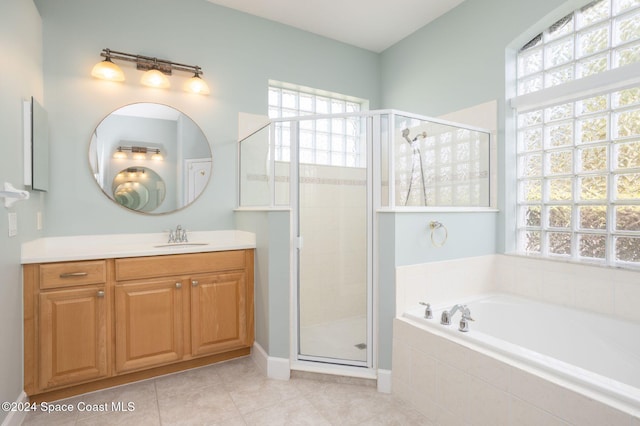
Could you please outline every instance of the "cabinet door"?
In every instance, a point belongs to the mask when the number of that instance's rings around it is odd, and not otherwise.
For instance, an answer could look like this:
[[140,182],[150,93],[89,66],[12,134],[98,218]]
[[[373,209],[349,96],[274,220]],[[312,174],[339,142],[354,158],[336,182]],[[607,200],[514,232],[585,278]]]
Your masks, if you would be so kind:
[[106,376],[108,372],[107,361],[107,329],[105,292],[103,286],[86,288],[43,292],[39,294],[39,342],[40,346],[39,363],[39,387],[43,389],[81,382]]
[[192,352],[193,356],[215,353],[249,345],[247,330],[247,299],[246,278],[243,272],[234,273],[217,274],[193,278],[191,284],[191,332]]
[[179,360],[183,357],[182,330],[183,325],[182,314],[182,282],[174,280],[157,280],[159,281],[139,282],[115,286],[115,346],[116,372],[124,372],[164,364]]

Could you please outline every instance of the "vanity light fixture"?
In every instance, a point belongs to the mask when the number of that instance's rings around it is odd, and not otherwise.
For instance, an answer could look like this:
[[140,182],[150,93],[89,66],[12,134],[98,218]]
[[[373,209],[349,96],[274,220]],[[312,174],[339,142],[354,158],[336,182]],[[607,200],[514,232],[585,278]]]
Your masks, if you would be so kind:
[[208,95],[210,92],[209,88],[205,81],[200,77],[201,72],[200,68],[196,66],[196,68],[194,76],[187,80],[184,85],[183,88],[186,92]]
[[116,151],[113,156],[114,159],[126,159],[129,157],[125,151],[131,152],[133,160],[147,160],[147,153],[153,152],[150,159],[157,161],[162,161],[163,157],[160,151],[160,149],[151,147],[135,146],[118,146]]
[[111,51],[108,49],[104,49],[102,55],[100,55],[105,57],[105,59],[94,66],[91,73],[92,76],[98,78],[107,80],[120,82],[125,80],[124,74],[122,70],[119,66],[112,62],[111,57],[112,59]]
[[139,173],[143,176],[146,172],[144,168],[143,168],[130,167],[126,169],[126,172],[130,174],[136,175]]
[[131,147],[132,156],[134,160],[146,160],[147,148],[145,147],[137,147],[133,146],[135,147]]
[[183,86],[184,90],[191,93],[201,94],[205,95],[210,93],[208,85],[201,77],[203,73],[201,68],[197,66],[178,63],[162,59],[140,55],[136,55],[107,49],[103,49],[100,55],[105,58],[92,69],[92,77],[114,81],[124,81],[124,74],[120,68],[112,60],[118,60],[132,62],[136,63],[136,68],[145,72],[141,79],[141,83],[147,86],[159,88],[166,88],[170,87],[170,82],[167,76],[172,74],[173,71],[180,71],[194,73],[193,77],[187,80]]
[[170,88],[170,82],[166,75],[162,73],[158,67],[158,61],[154,59],[154,68],[150,69],[143,74],[140,81],[144,85],[149,87],[162,88]]
[[122,147],[118,147],[117,151],[114,153],[113,158],[116,159],[125,159],[128,157],[126,153],[122,150]]
[[160,150],[158,149],[156,149],[154,154],[152,154],[151,159],[155,161],[161,161],[163,160],[163,156],[160,154]]

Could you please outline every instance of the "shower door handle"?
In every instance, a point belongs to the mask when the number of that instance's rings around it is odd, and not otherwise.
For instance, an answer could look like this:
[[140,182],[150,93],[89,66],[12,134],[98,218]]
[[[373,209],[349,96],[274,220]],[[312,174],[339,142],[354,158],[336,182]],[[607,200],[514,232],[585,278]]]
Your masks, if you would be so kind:
[[297,236],[295,240],[295,245],[298,250],[301,250],[303,247],[303,237],[301,236]]

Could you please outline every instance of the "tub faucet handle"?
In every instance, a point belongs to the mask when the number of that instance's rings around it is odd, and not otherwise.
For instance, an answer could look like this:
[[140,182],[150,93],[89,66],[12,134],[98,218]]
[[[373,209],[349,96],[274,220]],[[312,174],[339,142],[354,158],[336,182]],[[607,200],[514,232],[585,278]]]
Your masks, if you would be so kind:
[[422,302],[418,302],[421,303],[419,304],[425,306],[425,310],[424,317],[427,319],[431,319],[433,316],[433,314],[431,306],[429,303]]
[[450,325],[451,323],[451,318],[449,312],[445,310],[445,311],[442,312],[441,317],[441,324],[444,325]]
[[459,325],[459,331],[464,332],[468,332],[469,330],[469,321],[475,321],[474,319],[470,317],[467,313],[464,313],[461,318]]

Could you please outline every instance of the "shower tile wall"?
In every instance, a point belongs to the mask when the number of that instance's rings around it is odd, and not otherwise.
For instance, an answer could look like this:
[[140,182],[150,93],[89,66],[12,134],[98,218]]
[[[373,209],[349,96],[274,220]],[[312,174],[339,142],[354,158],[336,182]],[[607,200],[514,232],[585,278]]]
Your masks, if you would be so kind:
[[640,321],[640,311],[637,307],[640,300],[640,271],[619,269],[580,264],[556,260],[549,260],[510,255],[491,255],[478,257],[403,266],[396,269],[396,314],[400,316],[405,309],[416,306],[419,301],[434,303],[443,302],[478,293],[494,291],[506,292],[530,298],[634,321]]
[[396,315],[401,315],[406,310],[417,305],[421,301],[426,303],[437,304],[459,299],[466,296],[496,290],[495,279],[495,271],[496,255],[490,255],[467,258],[402,266],[396,268]]
[[305,327],[349,319],[366,317],[367,257],[366,169],[302,164],[300,168],[300,200],[301,234],[304,239],[303,253],[301,257],[300,326]]
[[640,271],[636,270],[610,268],[559,261],[536,259],[519,256],[498,255],[496,259],[496,282],[498,290],[512,293],[531,298],[634,321],[640,321],[640,311],[637,306],[640,299]]

